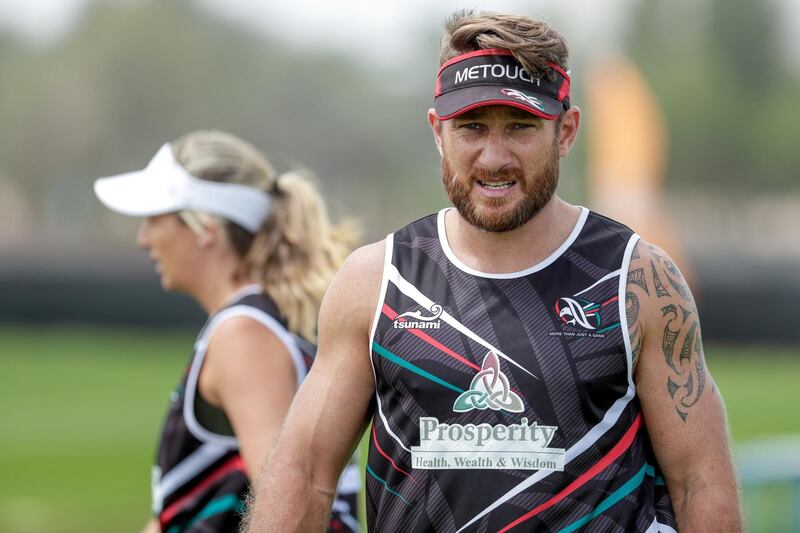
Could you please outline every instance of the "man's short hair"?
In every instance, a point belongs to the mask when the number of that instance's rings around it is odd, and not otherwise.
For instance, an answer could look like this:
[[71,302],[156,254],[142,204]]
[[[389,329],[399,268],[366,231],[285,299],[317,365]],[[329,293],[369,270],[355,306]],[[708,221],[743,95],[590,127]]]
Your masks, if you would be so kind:
[[552,62],[568,72],[568,46],[565,38],[548,23],[531,17],[484,12],[477,13],[472,10],[464,10],[453,13],[444,23],[444,33],[440,45],[440,65],[459,55],[482,49],[500,49],[509,50],[517,60],[532,76],[553,78],[555,74],[548,64]]

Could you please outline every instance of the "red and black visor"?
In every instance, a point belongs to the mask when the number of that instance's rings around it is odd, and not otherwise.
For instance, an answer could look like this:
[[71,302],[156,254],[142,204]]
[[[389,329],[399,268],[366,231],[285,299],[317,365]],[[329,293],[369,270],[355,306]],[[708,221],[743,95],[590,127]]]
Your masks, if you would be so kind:
[[547,77],[533,78],[508,50],[494,49],[484,49],[460,55],[446,62],[440,67],[437,77],[434,101],[434,109],[439,119],[446,120],[478,107],[490,105],[506,105],[516,107],[548,120],[556,119],[565,110],[569,108],[570,78],[563,68],[551,63],[547,65],[556,73],[553,82]]

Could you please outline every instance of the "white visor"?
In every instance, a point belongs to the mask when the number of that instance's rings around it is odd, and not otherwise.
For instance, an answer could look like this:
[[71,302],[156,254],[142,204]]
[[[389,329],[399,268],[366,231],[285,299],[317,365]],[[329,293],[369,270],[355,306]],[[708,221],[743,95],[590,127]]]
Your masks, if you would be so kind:
[[270,213],[271,199],[268,193],[254,187],[238,184],[214,182],[197,178],[189,174],[175,159],[170,144],[164,144],[144,170],[96,179],[94,186],[95,193],[101,202],[109,208],[122,214],[134,216],[149,216],[185,210],[194,210],[216,215],[236,223],[251,232],[256,233]]

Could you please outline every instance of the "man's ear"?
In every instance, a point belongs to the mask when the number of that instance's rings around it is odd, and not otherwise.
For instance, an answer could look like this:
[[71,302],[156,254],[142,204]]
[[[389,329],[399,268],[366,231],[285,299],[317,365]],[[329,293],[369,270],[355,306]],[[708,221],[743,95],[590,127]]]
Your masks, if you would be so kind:
[[559,126],[559,156],[562,158],[567,156],[570,152],[575,142],[580,125],[581,119],[581,112],[579,107],[573,106],[565,112]]
[[441,134],[442,122],[437,116],[433,108],[428,109],[428,121],[430,126],[433,132],[435,143],[441,157],[443,155]]

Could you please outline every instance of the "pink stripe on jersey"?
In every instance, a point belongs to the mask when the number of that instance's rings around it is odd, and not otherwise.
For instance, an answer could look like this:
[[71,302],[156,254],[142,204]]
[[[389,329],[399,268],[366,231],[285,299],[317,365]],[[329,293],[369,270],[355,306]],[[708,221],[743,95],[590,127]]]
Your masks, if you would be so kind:
[[618,443],[602,458],[585,472],[552,498],[517,519],[501,529],[498,533],[503,533],[515,527],[558,503],[590,480],[611,464],[631,446],[641,424],[641,415],[640,413]]

